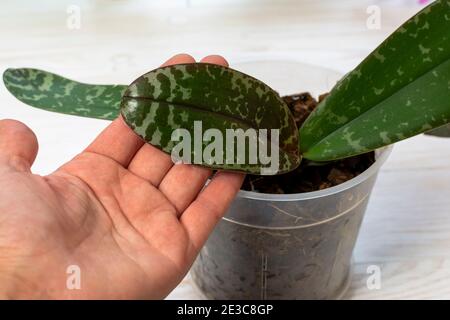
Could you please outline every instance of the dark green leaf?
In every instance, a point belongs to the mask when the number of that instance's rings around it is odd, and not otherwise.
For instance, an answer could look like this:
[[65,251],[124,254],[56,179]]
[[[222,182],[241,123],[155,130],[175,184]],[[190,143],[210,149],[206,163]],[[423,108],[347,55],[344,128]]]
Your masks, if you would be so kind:
[[[172,133],[177,129],[187,129],[193,141],[200,137],[195,135],[195,121],[201,121],[203,133],[209,129],[218,129],[224,138],[228,129],[255,129],[279,129],[279,165],[273,173],[262,173],[261,169],[268,169],[269,165],[264,165],[259,157],[257,163],[251,164],[248,155],[249,146],[246,142],[246,153],[244,163],[239,164],[236,157],[229,163],[211,163],[211,158],[202,157],[201,151],[194,152],[194,141],[192,143],[190,158],[192,163],[200,164],[214,168],[242,171],[255,174],[270,174],[287,172],[297,167],[300,161],[298,153],[298,132],[293,118],[287,106],[276,92],[260,81],[242,73],[222,66],[200,63],[202,64],[186,64],[164,67],[152,71],[142,76],[132,83],[125,92],[122,102],[122,115],[130,127],[145,140],[170,154],[177,142],[172,140]],[[226,154],[226,144],[224,140],[220,151]],[[203,150],[209,144],[200,138]],[[275,141],[268,141],[269,146]]]
[[418,134],[443,125],[450,121],[450,1],[436,1],[408,21],[384,42],[357,67],[339,82],[330,94],[307,120],[300,130],[300,151],[305,158],[317,161],[325,161],[348,157],[375,149]]
[[23,68],[19,69],[7,69],[3,75],[3,80],[6,87],[17,99],[31,106],[45,110],[55,112],[86,117],[112,120],[116,118],[119,114],[121,96],[126,87],[123,85],[95,85],[76,82],[52,73],[36,69]]

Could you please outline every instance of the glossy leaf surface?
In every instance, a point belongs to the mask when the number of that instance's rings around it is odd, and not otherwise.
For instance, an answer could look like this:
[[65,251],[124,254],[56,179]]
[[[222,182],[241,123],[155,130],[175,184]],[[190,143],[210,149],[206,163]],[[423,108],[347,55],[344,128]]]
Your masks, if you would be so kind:
[[370,151],[443,125],[450,122],[450,1],[436,1],[405,23],[385,41],[356,68],[341,80],[335,87],[330,94],[309,117],[300,130],[300,151],[305,158],[316,161],[327,161],[343,158]]
[[[257,79],[229,68],[211,64],[201,63],[197,64],[185,64],[163,67],[145,74],[132,83],[124,93],[121,112],[128,125],[143,139],[170,154],[177,143],[172,136],[176,129],[186,129],[192,138],[191,142],[190,162],[216,168],[242,171],[255,174],[270,174],[288,172],[297,167],[300,161],[298,153],[298,132],[293,118],[287,106],[275,91]],[[209,130],[213,130],[223,137],[222,144],[219,148],[224,160],[227,155],[226,141],[227,133],[229,129],[246,131],[254,129],[258,134],[260,129],[268,129],[267,149],[279,145],[279,164],[273,173],[268,168],[273,164],[264,164],[259,157],[257,163],[250,163],[249,151],[256,141],[245,144],[245,159],[236,151],[231,161],[216,162],[201,152],[212,142],[203,140],[202,134]],[[270,129],[279,130],[279,144],[270,134]],[[265,173],[261,173],[261,169],[269,170]]]
[[6,87],[17,99],[31,106],[41,109],[54,112],[93,118],[112,120],[116,118],[119,114],[120,104],[122,94],[127,87],[123,85],[101,85],[87,84],[74,81],[49,72],[36,69],[24,68],[18,69],[7,69],[3,75],[3,80]]

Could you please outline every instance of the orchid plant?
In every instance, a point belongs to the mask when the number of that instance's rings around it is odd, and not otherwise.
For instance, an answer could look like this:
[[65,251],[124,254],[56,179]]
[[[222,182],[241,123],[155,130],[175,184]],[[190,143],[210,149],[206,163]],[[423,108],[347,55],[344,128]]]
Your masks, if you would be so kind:
[[[276,173],[284,173],[294,170],[303,158],[315,162],[331,161],[364,153],[439,127],[437,134],[444,135],[444,125],[450,122],[450,0],[438,1],[431,4],[405,23],[338,83],[307,119],[301,127],[297,128],[291,112],[276,91],[257,79],[230,68],[203,63],[166,66],[146,73],[129,85],[93,85],[76,82],[51,73],[35,69],[7,69],[3,76],[4,82],[9,91],[22,102],[44,110],[87,117],[113,120],[121,113],[127,125],[146,141],[170,154],[176,146],[173,140],[173,130],[182,129],[194,134],[196,121],[201,121],[205,129],[214,129],[225,134],[227,129],[277,129],[279,133],[279,167]],[[204,158],[201,164],[212,168],[243,171],[249,173],[258,174],[264,165],[262,161],[253,163],[234,161],[218,163]],[[216,152],[225,152],[226,146],[222,145]],[[196,158],[195,146],[189,152]]]

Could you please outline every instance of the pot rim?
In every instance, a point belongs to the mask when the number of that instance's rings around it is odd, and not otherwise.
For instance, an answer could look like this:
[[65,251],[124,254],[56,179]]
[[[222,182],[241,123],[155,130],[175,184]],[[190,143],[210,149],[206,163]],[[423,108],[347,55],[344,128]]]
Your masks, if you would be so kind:
[[[390,145],[385,147],[375,150],[376,161],[367,169],[357,176],[341,184],[325,189],[311,192],[290,194],[278,194],[262,193],[251,191],[240,190],[235,198],[239,198],[274,202],[278,201],[280,202],[291,201],[308,200],[321,198],[336,194],[351,188],[361,183],[378,172],[380,168],[385,162],[391,153],[394,145]],[[225,216],[224,219],[228,220]]]

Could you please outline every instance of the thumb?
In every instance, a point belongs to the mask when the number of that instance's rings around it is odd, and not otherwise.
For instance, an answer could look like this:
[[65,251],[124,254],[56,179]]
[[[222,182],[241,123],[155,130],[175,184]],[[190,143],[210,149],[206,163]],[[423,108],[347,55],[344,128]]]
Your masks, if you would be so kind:
[[18,121],[9,119],[0,120],[0,166],[9,168],[18,171],[22,171],[29,172],[32,165],[36,157],[38,149],[38,144],[37,139],[33,131],[24,124]]

